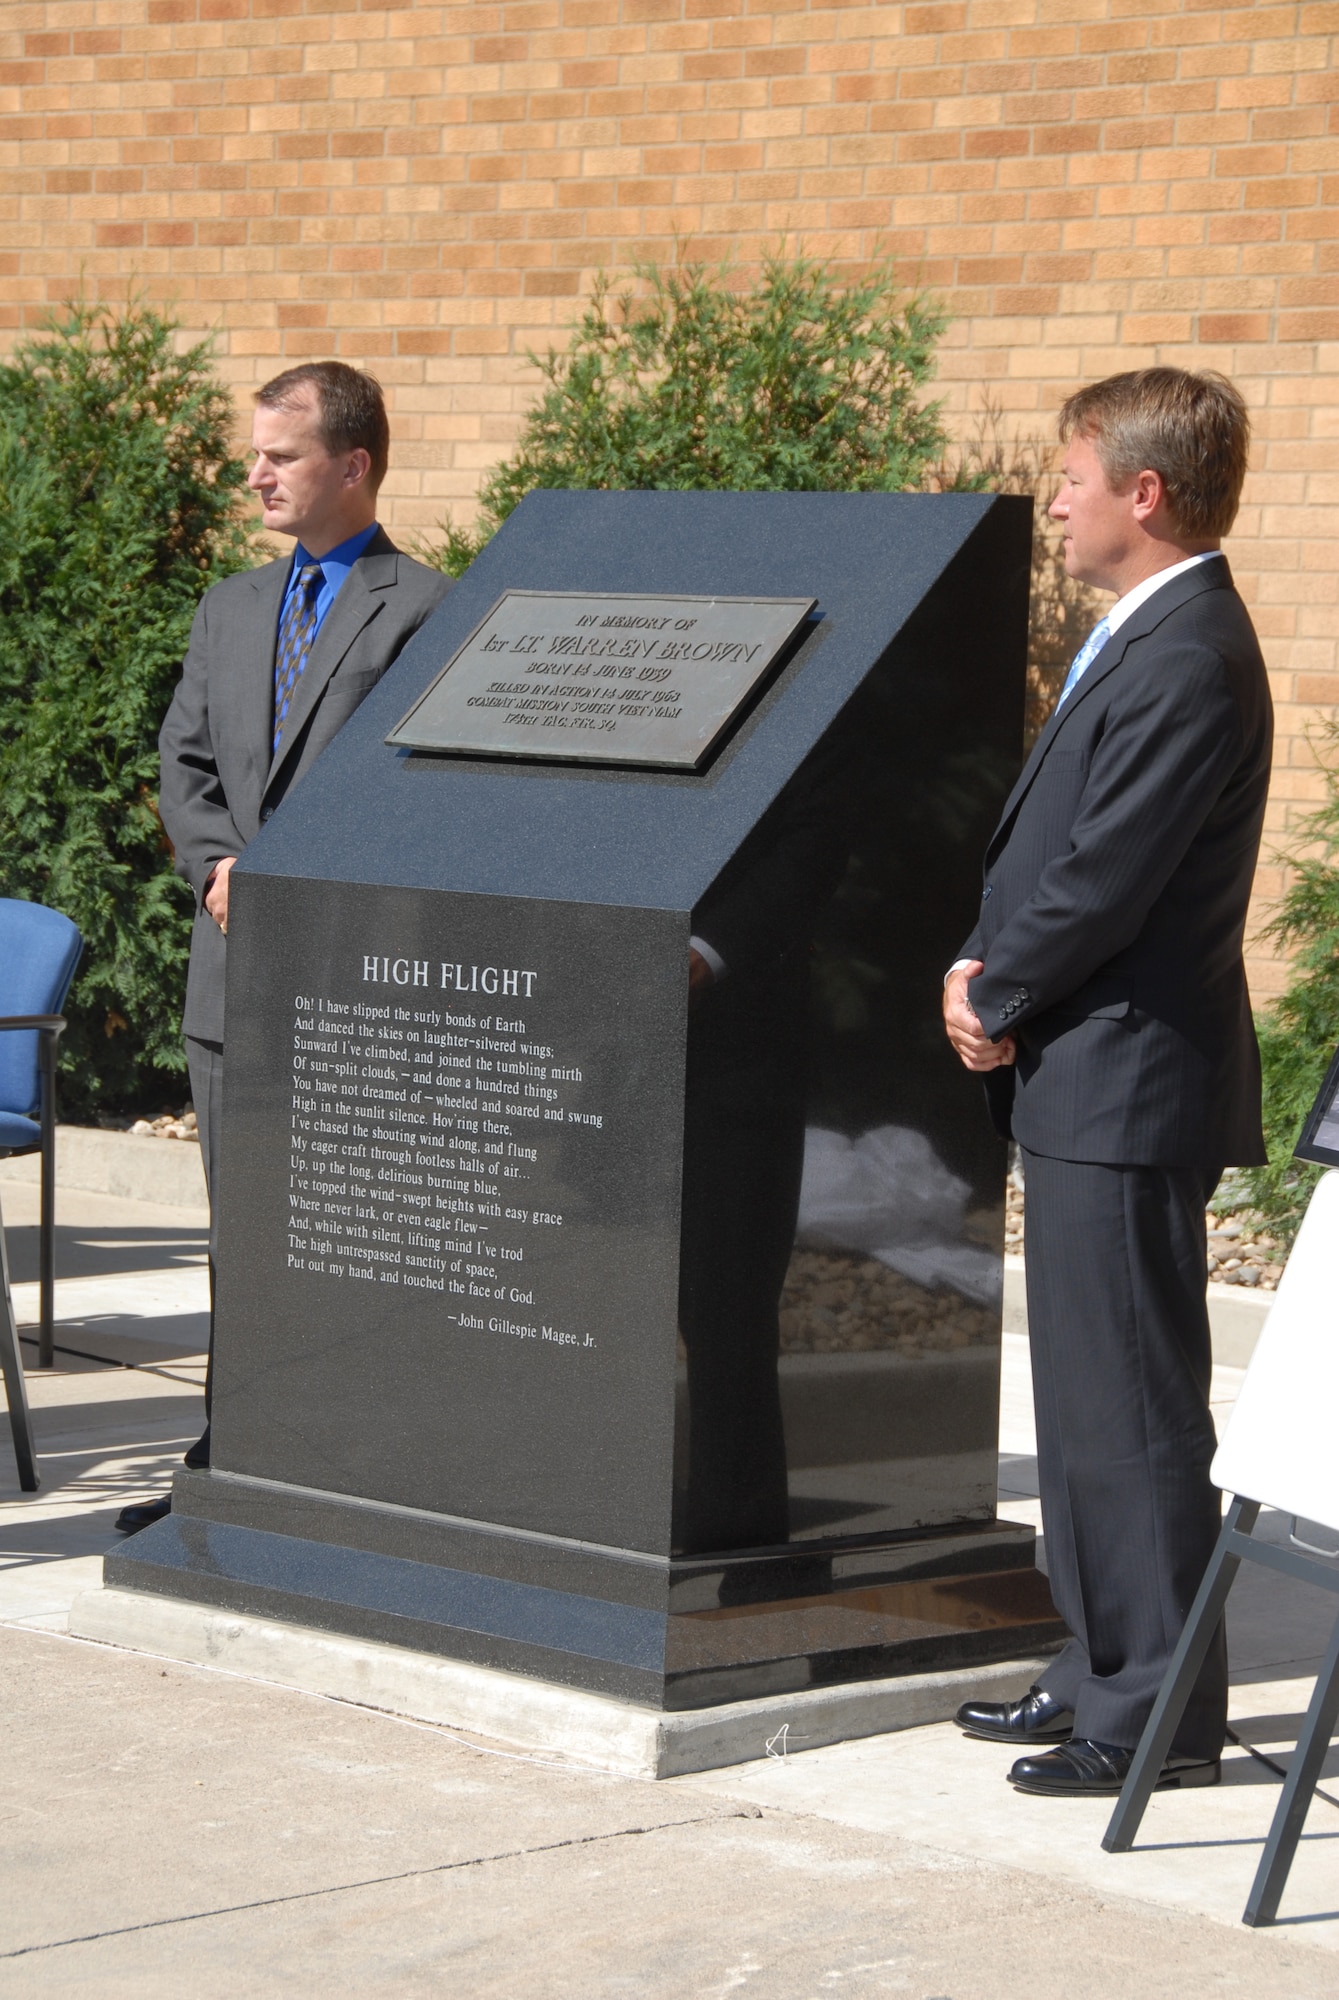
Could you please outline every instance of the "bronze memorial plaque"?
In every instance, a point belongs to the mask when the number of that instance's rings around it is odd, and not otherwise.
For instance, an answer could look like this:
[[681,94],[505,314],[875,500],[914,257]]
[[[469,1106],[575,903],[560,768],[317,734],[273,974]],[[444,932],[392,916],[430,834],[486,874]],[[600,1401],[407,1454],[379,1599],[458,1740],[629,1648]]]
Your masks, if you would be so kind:
[[754,598],[510,590],[505,592],[385,741],[397,747],[480,756],[516,756],[698,770],[817,602],[812,597]]

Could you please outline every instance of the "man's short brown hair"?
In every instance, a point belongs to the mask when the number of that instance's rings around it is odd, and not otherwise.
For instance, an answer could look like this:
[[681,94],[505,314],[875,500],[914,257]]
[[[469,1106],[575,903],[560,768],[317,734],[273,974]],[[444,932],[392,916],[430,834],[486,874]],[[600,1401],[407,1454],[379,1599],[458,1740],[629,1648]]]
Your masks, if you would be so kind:
[[314,386],[320,415],[319,433],[325,450],[332,455],[363,448],[370,456],[369,484],[375,493],[388,470],[389,426],[380,385],[371,375],[336,360],[299,365],[276,376],[255,393],[256,404],[266,407],[293,407],[304,384]]
[[1241,394],[1225,376],[1209,370],[1198,374],[1170,367],[1155,367],[1115,375],[1076,391],[1060,408],[1059,435],[1066,442],[1074,433],[1092,442],[1112,490],[1120,490],[1142,470],[1156,471],[1164,482],[1169,513],[1178,531],[1191,540],[1225,536],[1234,521],[1247,468],[1250,434],[1249,414]]

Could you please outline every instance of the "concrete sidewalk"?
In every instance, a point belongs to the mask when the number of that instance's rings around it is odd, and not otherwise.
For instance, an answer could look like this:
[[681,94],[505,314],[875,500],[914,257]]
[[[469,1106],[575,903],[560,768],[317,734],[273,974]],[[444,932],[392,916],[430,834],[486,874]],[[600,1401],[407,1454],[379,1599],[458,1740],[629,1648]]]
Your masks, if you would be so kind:
[[82,1590],[100,1586],[102,1553],[116,1541],[112,1523],[125,1502],[166,1487],[186,1445],[203,1429],[203,1385],[208,1326],[207,1213],[86,1193],[59,1193],[57,1207],[56,1368],[36,1372],[38,1190],[10,1182],[3,1186],[3,1212],[42,1481],[38,1495],[19,1497],[6,1421],[0,1428],[0,1496],[4,1496],[0,1581],[0,1616],[64,1630],[70,1603]]
[[[45,1485],[36,1499],[18,1497],[7,1439],[0,1441],[0,1651],[7,1691],[0,1992],[116,1996],[358,1993],[571,1996],[914,1996],[914,2000],[1103,2000],[1226,1993],[1268,2000],[1333,1994],[1339,1981],[1339,1785],[1315,1802],[1277,1929],[1250,1934],[1238,1922],[1280,1781],[1242,1749],[1230,1754],[1220,1790],[1155,1798],[1134,1855],[1102,1855],[1103,1808],[1023,1798],[1003,1781],[1010,1754],[938,1725],[653,1785],[520,1754],[447,1730],[220,1672],[71,1640],[63,1630],[71,1601],[92,1586],[123,1500],[165,1482],[200,1423],[205,1299],[203,1216],[100,1196],[63,1196],[57,1371],[29,1378]],[[1332,1611],[1319,1594],[1251,1571],[1232,1600],[1233,1712],[1241,1735],[1284,1763]],[[1002,1512],[1035,1519],[1035,1478],[1024,1338],[1005,1338]],[[35,1276],[35,1194],[7,1183],[2,1192],[16,1279]],[[1230,1404],[1240,1373],[1220,1369],[1215,1401]],[[36,1318],[35,1287],[17,1293],[22,1317]]]

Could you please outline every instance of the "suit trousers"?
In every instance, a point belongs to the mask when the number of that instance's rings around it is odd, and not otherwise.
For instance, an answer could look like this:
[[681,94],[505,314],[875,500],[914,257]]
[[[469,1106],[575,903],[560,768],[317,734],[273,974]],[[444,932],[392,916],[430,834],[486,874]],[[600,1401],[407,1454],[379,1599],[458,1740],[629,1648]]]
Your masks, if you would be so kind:
[[[1023,1151],[1026,1185],[1026,1274],[1043,1526],[1052,1595],[1072,1637],[1039,1684],[1075,1712],[1075,1736],[1131,1748],[1138,1742],[1216,1541],[1221,1521],[1221,1497],[1208,1476],[1216,1441],[1209,1406],[1211,1351],[1206,1295],[1205,1206],[1220,1176],[1208,1170],[1074,1163]],[[1226,1724],[1227,1678],[1225,1635],[1220,1627],[1174,1742],[1177,1753],[1208,1758],[1220,1754]]]
[[205,1398],[206,1420],[210,1418],[212,1403],[212,1367],[214,1347],[214,1318],[213,1309],[217,1231],[215,1197],[220,1139],[223,1067],[223,1044],[186,1036],[185,1041],[187,1063],[211,1214],[209,1245],[210,1316]]

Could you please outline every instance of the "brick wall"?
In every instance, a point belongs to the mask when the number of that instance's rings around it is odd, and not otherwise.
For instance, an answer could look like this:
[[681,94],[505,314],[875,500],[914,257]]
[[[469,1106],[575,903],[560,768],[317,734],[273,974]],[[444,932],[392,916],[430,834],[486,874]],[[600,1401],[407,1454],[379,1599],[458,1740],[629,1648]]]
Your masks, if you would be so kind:
[[[362,0],[15,0],[0,33],[1,308],[10,333],[79,282],[117,297],[137,277],[195,327],[217,325],[224,372],[240,393],[289,360],[332,353],[373,366],[391,392],[396,443],[385,516],[403,535],[468,509],[480,472],[504,450],[532,388],[523,355],[567,322],[595,270],[639,255],[731,257],[745,266],[783,239],[854,264],[889,249],[953,311],[940,379],[962,420],[988,392],[1016,430],[1044,432],[1060,395],[1078,380],[1148,360],[1211,363],[1237,378],[1257,412],[1255,466],[1230,552],[1266,645],[1281,721],[1272,833],[1317,789],[1303,734],[1309,716],[1338,702],[1339,332],[1339,4],[1149,4],[1149,0],[945,0],[945,4],[832,5],[804,0],[504,0],[504,5],[388,5]],[[1257,950],[1252,973],[1260,997],[1277,988],[1280,968]],[[1262,908],[1280,881],[1267,862],[1259,879]]]

